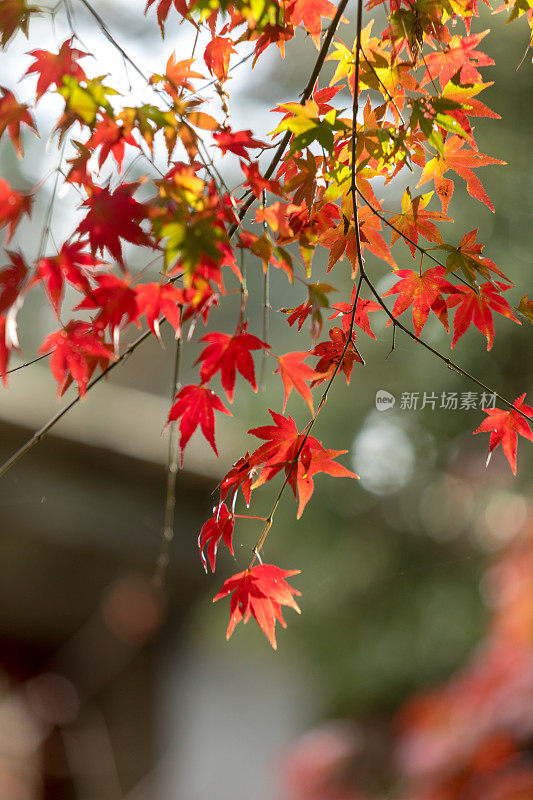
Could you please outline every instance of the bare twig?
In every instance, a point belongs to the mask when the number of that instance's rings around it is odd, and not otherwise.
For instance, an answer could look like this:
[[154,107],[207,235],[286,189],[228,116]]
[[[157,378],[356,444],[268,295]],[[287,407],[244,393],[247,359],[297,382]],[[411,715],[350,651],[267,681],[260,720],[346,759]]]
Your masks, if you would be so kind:
[[16,367],[10,368],[12,369],[7,370],[5,374],[8,375],[23,369],[40,361],[49,357],[52,351],[50,351],[43,354]]
[[[268,344],[269,334],[269,320],[270,298],[270,283],[269,262],[265,261],[263,268],[263,313],[262,336],[264,342]],[[266,375],[266,371],[268,355],[267,350],[263,350],[260,384],[264,386]],[[266,206],[266,190],[262,191],[262,209],[264,210]],[[266,236],[267,228],[266,218],[263,221],[263,232]]]
[[85,7],[97,22],[103,33],[108,40],[120,53],[125,61],[128,62],[139,75],[148,85],[149,82],[148,78],[144,73],[125,51],[110,32],[105,22],[88,1],[89,0],[79,0]]
[[[174,530],[176,499],[176,480],[179,467],[179,434],[177,421],[172,421],[170,425],[167,468],[167,480],[164,524],[160,550],[156,565],[153,583],[158,588],[163,588],[165,584],[166,574],[169,562],[169,555],[170,545],[174,536]],[[171,404],[181,387],[180,376],[180,364],[182,341],[181,331],[176,341],[173,376],[171,394]]]

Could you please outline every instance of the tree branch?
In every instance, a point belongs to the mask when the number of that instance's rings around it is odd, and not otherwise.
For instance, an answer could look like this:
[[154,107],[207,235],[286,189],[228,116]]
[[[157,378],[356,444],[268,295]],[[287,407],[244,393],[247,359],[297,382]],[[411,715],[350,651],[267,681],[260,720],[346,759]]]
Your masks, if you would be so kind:
[[[325,405],[329,391],[339,371],[348,348],[352,340],[357,304],[362,283],[362,272],[359,278],[351,312],[350,327],[343,350],[332,375],[326,386],[319,404],[311,419],[305,429],[305,433],[267,518],[262,532],[254,548],[250,567],[254,564],[255,560],[260,559],[260,552],[271,528],[273,519],[287,485],[294,470],[297,466],[299,458],[321,410]],[[357,46],[356,53],[354,91],[352,110],[351,159],[351,190],[353,205],[353,220],[355,235],[357,255],[360,264],[362,264],[362,253],[355,192],[356,188],[356,155],[357,133],[356,123],[359,106],[360,45],[361,41],[362,19],[362,0],[358,0],[357,6],[356,37]]]
[[[44,438],[47,434],[73,407],[79,403],[82,395],[78,395],[74,398],[51,418],[25,442],[23,446],[18,450],[6,461],[0,467],[0,478],[27,453]],[[87,392],[91,389],[135,351],[140,344],[152,335],[150,329],[147,329],[125,349],[123,353],[99,375],[90,382],[87,387]],[[165,323],[165,318],[161,318],[160,324]]]
[[[179,468],[179,431],[177,421],[172,421],[170,427],[167,468],[167,481],[164,524],[160,550],[156,565],[156,569],[153,580],[154,585],[160,589],[164,588],[170,557],[170,545],[174,537],[174,531],[176,500],[176,481]],[[176,341],[176,345],[171,395],[171,404],[181,387],[180,376],[180,363],[182,343],[181,331]]]
[[526,421],[531,422],[531,419],[513,405],[514,404],[488,386],[430,345],[410,330],[390,311],[365,271],[364,264],[361,264],[361,272],[362,276],[376,300],[385,312],[393,324],[412,339],[430,352],[450,368],[465,377],[485,391],[493,395],[501,402],[521,415]]

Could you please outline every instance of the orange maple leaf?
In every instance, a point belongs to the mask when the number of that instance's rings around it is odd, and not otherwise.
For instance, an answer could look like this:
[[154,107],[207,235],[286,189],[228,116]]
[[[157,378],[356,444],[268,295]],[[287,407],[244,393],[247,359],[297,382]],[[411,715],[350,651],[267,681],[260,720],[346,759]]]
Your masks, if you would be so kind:
[[430,310],[433,310],[448,332],[447,305],[442,293],[452,293],[456,291],[455,287],[444,278],[445,272],[444,268],[439,266],[429,269],[421,274],[415,271],[407,270],[399,270],[396,274],[401,278],[384,296],[399,294],[395,302],[392,313],[396,318],[412,305],[412,315],[415,334],[419,336],[427,320]]
[[426,163],[417,187],[422,185],[433,179],[437,193],[442,203],[443,212],[446,212],[453,193],[453,181],[442,176],[451,168],[466,181],[468,193],[474,198],[485,204],[494,212],[494,206],[485,191],[480,180],[472,170],[482,166],[497,164],[506,164],[506,162],[483,154],[468,148],[464,139],[457,136],[452,136],[444,142],[444,157],[438,155]]

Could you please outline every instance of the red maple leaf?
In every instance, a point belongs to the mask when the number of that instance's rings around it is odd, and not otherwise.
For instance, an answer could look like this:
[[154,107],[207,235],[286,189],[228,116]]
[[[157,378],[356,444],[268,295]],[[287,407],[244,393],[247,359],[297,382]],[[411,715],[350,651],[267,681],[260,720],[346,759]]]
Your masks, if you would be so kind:
[[18,224],[23,214],[30,214],[31,210],[32,199],[31,195],[22,193],[12,189],[5,179],[0,178],[0,229],[5,226],[8,226],[7,243],[11,239]]
[[261,207],[256,211],[255,222],[266,222],[273,232],[278,233],[278,238],[290,241],[294,235],[294,231],[291,225],[292,221],[291,217],[301,211],[306,209],[302,206],[297,206],[292,203],[282,203],[277,201],[266,207]]
[[232,538],[235,520],[233,514],[230,513],[225,504],[222,502],[214,510],[213,515],[203,526],[198,538],[198,546],[205,571],[207,572],[207,561],[204,553],[204,549],[207,544],[207,555],[212,572],[215,572],[217,550],[221,539],[225,544],[233,556],[233,549]]
[[285,313],[288,313],[287,322],[290,328],[296,322],[298,322],[298,330],[300,331],[307,318],[313,311],[313,307],[310,301],[307,300],[298,306],[290,309],[279,309]]
[[322,342],[315,346],[312,354],[319,357],[319,361],[316,365],[315,369],[319,377],[313,381],[312,386],[318,385],[323,382],[331,379],[342,356],[342,362],[340,368],[344,372],[348,386],[349,385],[354,362],[364,363],[361,358],[355,347],[354,338],[356,337],[354,333],[346,348],[348,333],[337,327],[333,327],[329,332],[330,341]]
[[214,597],[213,603],[231,594],[230,615],[226,638],[229,639],[238,623],[243,619],[246,624],[252,615],[267,637],[273,648],[277,648],[275,633],[275,625],[278,620],[283,627],[287,627],[280,610],[282,605],[288,606],[301,613],[294,597],[302,594],[287,583],[286,578],[299,574],[299,570],[283,570],[273,565],[259,564],[233,576],[225,581],[220,592]]
[[421,186],[433,178],[437,193],[441,199],[443,212],[446,213],[454,188],[453,181],[443,177],[447,170],[452,169],[464,179],[467,185],[467,190],[470,195],[486,205],[494,212],[494,206],[485,191],[481,182],[472,169],[487,165],[506,164],[502,160],[490,157],[475,150],[468,149],[465,139],[456,136],[452,136],[444,141],[444,156],[438,155],[426,163],[417,186]]
[[281,196],[284,194],[278,181],[276,180],[269,180],[263,177],[260,172],[257,163],[253,162],[247,163],[240,160],[240,166],[245,176],[244,187],[249,186],[256,198],[259,198],[264,191]]
[[[450,296],[447,301],[448,308],[458,306],[454,319],[454,336],[452,342],[452,348],[473,323],[487,339],[487,350],[491,349],[494,339],[494,327],[492,310],[520,324],[519,320],[515,317],[509,304],[501,295],[495,286],[488,282],[481,285],[477,292],[471,287],[467,286],[456,287],[456,293]],[[498,282],[497,286],[503,291],[511,287]]]
[[18,102],[13,92],[3,87],[0,87],[2,94],[0,98],[0,136],[7,130],[18,156],[22,157],[23,153],[23,149],[20,137],[21,133],[21,124],[25,124],[33,130],[37,132],[32,115],[30,113],[26,104]]
[[92,177],[88,174],[88,163],[92,155],[91,151],[83,143],[73,140],[72,143],[78,150],[78,155],[70,159],[67,159],[67,163],[72,165],[69,171],[65,176],[65,180],[70,183],[79,185],[89,189],[88,194],[92,193],[93,187]]
[[101,147],[100,153],[98,159],[99,167],[101,168],[110,154],[112,154],[117,164],[120,173],[122,169],[122,164],[125,152],[125,145],[127,144],[138,148],[139,146],[135,140],[130,130],[124,125],[120,125],[110,117],[106,115],[98,121],[94,129],[91,137],[86,144],[89,150],[93,151]]
[[83,51],[72,47],[73,36],[63,42],[57,54],[52,53],[45,50],[34,50],[29,53],[35,60],[25,74],[38,73],[38,77],[36,93],[36,99],[39,100],[52,83],[57,87],[62,85],[64,75],[71,75],[79,81],[86,81],[86,76],[82,67],[78,65],[77,60],[88,55]]
[[6,251],[11,264],[0,271],[0,314],[11,307],[19,295],[28,273],[28,269],[21,254],[10,251]]
[[250,463],[255,466],[262,466],[261,472],[251,488],[256,488],[273,478],[280,470],[284,469],[288,482],[296,499],[298,493],[299,504],[297,518],[301,515],[314,490],[313,476],[321,472],[337,477],[359,477],[340,464],[332,461],[347,450],[336,451],[324,448],[316,438],[298,432],[293,419],[269,410],[275,425],[264,426],[250,430],[249,433],[267,441],[250,456]]
[[253,389],[257,391],[254,365],[251,350],[267,349],[271,347],[257,337],[246,332],[246,324],[232,336],[221,332],[212,332],[203,337],[200,341],[209,343],[195,363],[202,362],[200,373],[202,382],[208,382],[214,374],[221,371],[221,382],[229,401],[233,401],[236,373],[236,369],[250,383]]
[[37,263],[37,277],[42,280],[57,315],[64,293],[65,282],[69,283],[82,292],[87,294],[91,292],[91,288],[87,273],[101,265],[90,253],[82,252],[86,242],[78,241],[71,244],[65,242],[56,256],[43,258]]
[[526,395],[524,393],[514,401],[512,410],[508,411],[497,409],[483,409],[488,416],[473,433],[490,432],[489,447],[489,455],[487,459],[487,465],[493,451],[500,443],[513,472],[516,476],[516,458],[518,434],[533,442],[533,433],[528,422],[522,415],[533,418],[533,408],[523,403]]
[[126,318],[126,324],[137,321],[139,313],[135,291],[130,286],[128,280],[123,280],[112,274],[96,276],[98,286],[74,309],[100,309],[94,321],[94,325],[102,329],[110,326],[115,345],[118,346],[118,332],[124,318]]
[[82,397],[86,394],[88,381],[93,370],[94,359],[102,359],[105,367],[114,356],[113,352],[103,340],[102,332],[94,329],[90,323],[72,320],[64,328],[47,336],[39,349],[39,353],[46,353],[51,350],[50,363],[51,370],[58,384],[58,396],[62,396],[72,379],[76,381],[79,392]]
[[[358,261],[356,236],[353,221],[343,212],[336,226],[332,220],[321,235],[319,240],[322,245],[330,250],[327,273],[331,270],[339,260],[343,260],[346,254],[352,266],[352,274],[355,275]],[[366,205],[358,209],[359,233],[363,252],[367,249],[379,258],[384,260],[395,268],[395,262],[385,241],[380,233],[381,223],[378,218]]]
[[[368,299],[358,298],[357,303],[356,312],[354,316],[354,325],[358,327],[373,339],[377,339],[370,327],[370,322],[367,314],[374,311],[379,311],[383,310],[379,303]],[[329,319],[337,319],[342,318],[342,327],[345,333],[348,333],[351,323],[351,315],[356,291],[355,286],[352,292],[352,303],[343,302],[339,302],[333,305],[331,309],[335,309],[337,313],[333,314]]]
[[28,7],[26,0],[3,0],[0,4],[0,30],[1,34],[0,41],[0,46],[4,47],[12,36],[20,29],[27,35],[29,19],[31,13],[38,10],[34,7]]
[[232,131],[230,127],[225,127],[220,132],[216,132],[212,135],[216,143],[223,155],[228,151],[233,153],[238,156],[247,160],[251,160],[251,157],[247,151],[249,149],[254,149],[259,148],[264,149],[270,147],[267,143],[253,138],[251,130]]
[[184,289],[184,297],[183,322],[192,318],[194,326],[200,317],[206,325],[209,314],[213,307],[217,306],[219,302],[219,294],[213,290],[210,284],[202,278],[198,279],[194,275],[190,286]]
[[162,314],[173,327],[178,337],[181,331],[181,306],[184,302],[184,291],[170,283],[162,284],[156,282],[137,285],[135,291],[139,315],[145,314],[148,325],[156,337],[161,341],[159,322],[159,318]]
[[[187,13],[188,9],[186,0],[160,0],[157,9],[157,17],[162,33],[163,29],[164,23],[173,4],[178,12],[184,17]],[[145,10],[145,15],[148,10],[157,0],[147,0],[147,4]]]
[[240,487],[247,505],[249,507],[253,480],[257,470],[250,464],[250,454],[247,452],[245,456],[240,458],[226,474],[223,478],[220,485],[220,498],[223,502],[229,494],[233,504],[238,490]]
[[442,293],[454,293],[457,289],[444,278],[445,271],[443,267],[438,266],[429,269],[420,275],[417,271],[405,270],[398,270],[396,274],[402,278],[384,296],[396,294],[401,295],[396,299],[392,313],[396,318],[412,305],[412,315],[415,334],[419,336],[427,320],[431,308],[448,331],[447,305]]
[[442,89],[459,71],[459,79],[461,84],[476,84],[482,82],[482,77],[477,68],[480,67],[494,65],[494,60],[482,52],[474,49],[489,32],[489,29],[479,33],[463,37],[458,35],[451,37],[444,50],[426,54],[424,60],[426,71],[421,85],[423,86],[438,76]]
[[121,238],[133,244],[154,247],[146,233],[141,229],[139,222],[148,217],[147,207],[133,199],[132,194],[138,187],[138,183],[120,185],[113,193],[106,187],[94,186],[92,195],[85,200],[81,207],[87,207],[89,211],[76,230],[81,234],[87,234],[92,252],[107,248],[123,269],[125,268],[122,257]]
[[273,372],[280,374],[284,388],[284,393],[283,412],[285,412],[286,405],[293,388],[305,399],[312,413],[314,411],[312,395],[309,387],[305,381],[312,381],[317,378],[318,374],[315,370],[303,361],[310,356],[310,352],[290,352],[280,356],[276,356],[278,363],[278,368]]
[[180,390],[169,412],[168,423],[179,420],[181,459],[183,465],[183,456],[186,445],[199,424],[205,437],[218,457],[218,453],[215,441],[215,426],[214,411],[219,411],[232,416],[215,393],[204,385],[187,385]]
[[300,330],[308,316],[311,315],[311,333],[313,340],[320,334],[322,327],[322,308],[328,307],[328,301],[327,294],[336,290],[330,284],[318,283],[307,285],[308,293],[308,299],[298,306],[291,309],[279,309],[284,313],[288,313],[287,321],[290,327],[296,322],[298,322],[298,330]]
[[257,40],[254,53],[254,58],[252,64],[253,69],[259,57],[272,43],[276,43],[283,57],[285,52],[285,42],[291,40],[294,36],[294,28],[285,24],[271,24],[267,23],[261,27],[261,34]]
[[215,36],[210,40],[205,49],[204,54],[204,60],[211,74],[216,76],[220,82],[224,82],[227,78],[231,54],[237,52],[232,39],[227,37]]

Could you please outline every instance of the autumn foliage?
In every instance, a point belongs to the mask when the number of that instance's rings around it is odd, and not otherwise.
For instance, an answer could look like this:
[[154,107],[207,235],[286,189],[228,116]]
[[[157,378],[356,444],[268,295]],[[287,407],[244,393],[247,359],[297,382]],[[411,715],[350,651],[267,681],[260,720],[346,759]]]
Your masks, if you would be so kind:
[[[73,187],[79,198],[80,222],[64,242],[52,243],[46,230],[38,259],[30,260],[16,229],[31,213],[39,185],[28,191],[0,177],[0,227],[5,228],[6,247],[0,278],[0,374],[7,384],[12,351],[20,351],[17,322],[24,331],[24,302],[29,292],[40,292],[57,321],[38,351],[47,358],[61,397],[71,386],[83,397],[101,372],[113,369],[128,349],[123,340],[135,326],[160,341],[160,326],[169,322],[181,344],[193,337],[204,346],[196,363],[197,381],[177,389],[166,423],[178,431],[181,462],[194,431],[203,435],[217,456],[216,413],[229,415],[235,392],[258,391],[258,363],[268,362],[267,373],[284,386],[283,406],[250,430],[250,447],[221,478],[218,504],[198,536],[201,560],[214,571],[220,543],[233,554],[233,541],[247,517],[234,513],[239,493],[249,507],[256,490],[280,476],[270,513],[258,519],[263,527],[246,568],[226,581],[214,600],[230,596],[229,637],[238,622],[254,618],[275,648],[275,622],[283,624],[282,605],[298,611],[290,581],[299,573],[261,562],[261,551],[285,487],[292,489],[300,518],[314,490],[317,475],[357,479],[342,463],[343,449],[330,449],[311,433],[333,382],[347,382],[364,369],[364,337],[377,338],[370,321],[378,316],[450,367],[452,361],[423,340],[427,319],[435,315],[450,338],[451,349],[463,335],[477,335],[490,351],[499,325],[533,320],[532,302],[525,295],[519,303],[511,279],[485,254],[476,230],[466,231],[452,219],[454,192],[463,192],[495,211],[477,171],[504,161],[479,152],[474,136],[475,118],[498,116],[478,98],[489,85],[485,71],[493,62],[481,49],[488,30],[476,31],[477,0],[369,0],[364,13],[359,0],[355,24],[347,16],[347,0],[222,0],[147,0],[146,15],[156,15],[161,31],[183,23],[189,26],[191,47],[185,59],[161,50],[160,74],[144,75],[144,92],[135,105],[126,105],[109,76],[98,75],[74,32],[53,53],[41,47],[29,49],[23,103],[16,87],[0,89],[0,135],[10,138],[16,156],[24,158],[24,139],[37,133],[35,106],[46,93],[54,93],[63,104],[53,140],[59,154],[58,183]],[[316,67],[300,97],[272,110],[272,132],[266,142],[251,130],[234,129],[229,109],[230,71],[245,64],[249,53],[255,66],[269,47],[284,49],[301,27],[316,46]],[[301,303],[278,312],[302,339],[298,350],[274,353],[265,333],[249,329],[245,264],[257,265],[267,281],[271,272],[299,287]],[[514,473],[518,435],[533,440],[529,422],[533,414],[523,395],[512,404],[498,386],[500,408],[488,409],[476,432],[490,433],[489,453],[500,443]],[[24,0],[3,0],[0,4],[0,40],[5,49],[16,35],[31,36],[32,18],[42,10]],[[241,294],[240,312],[228,330],[213,330],[210,314],[234,286]],[[382,186],[399,178],[410,180],[397,209],[377,198]],[[215,166],[221,157],[232,160],[241,180],[229,189]],[[522,16],[533,26],[531,1],[508,0],[509,20]],[[145,162],[145,182],[128,182],[125,164],[132,155]],[[348,297],[331,300],[336,276],[350,275],[353,287]],[[295,393],[301,396],[307,416],[298,424],[285,410]],[[392,289],[380,293],[376,287],[383,273],[393,273]],[[146,266],[135,274],[129,263],[133,247]],[[165,169],[154,168],[156,145],[166,153]],[[387,14],[383,31],[372,17],[379,5]],[[326,62],[334,67],[329,86],[320,75]],[[364,259],[372,253],[382,270],[369,269]],[[102,181],[100,169],[113,168],[113,179]],[[481,381],[453,365],[461,374],[486,389]],[[197,45],[196,31],[208,37],[208,44]],[[225,399],[212,387],[219,377]],[[265,317],[274,312],[264,297]]]
[[284,796],[289,800],[361,800],[392,797],[405,800],[529,800],[533,795],[532,741],[533,727],[533,528],[530,517],[522,530],[490,563],[483,578],[490,611],[486,634],[463,666],[446,683],[419,692],[405,701],[396,714],[389,732],[392,745],[385,764],[382,757],[375,767],[393,789],[368,793],[364,786],[365,758],[363,733],[347,723],[331,723],[308,733],[284,752],[282,765]]

